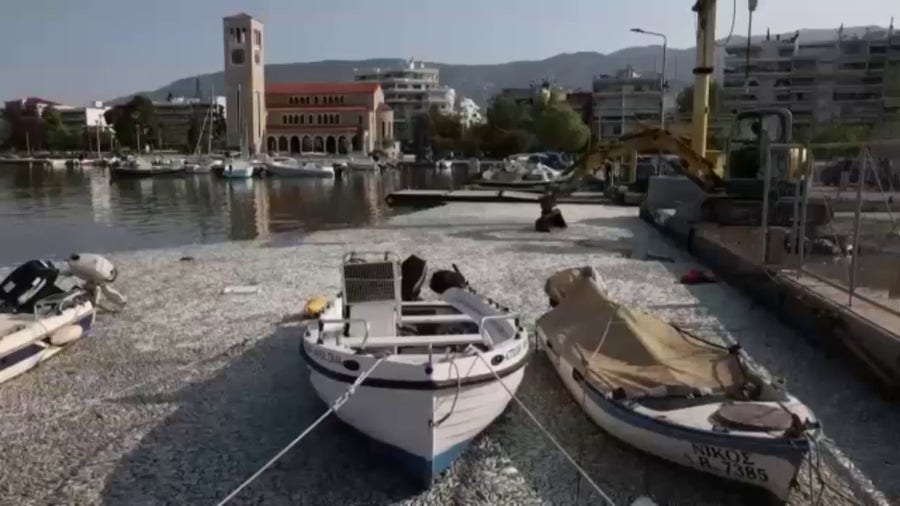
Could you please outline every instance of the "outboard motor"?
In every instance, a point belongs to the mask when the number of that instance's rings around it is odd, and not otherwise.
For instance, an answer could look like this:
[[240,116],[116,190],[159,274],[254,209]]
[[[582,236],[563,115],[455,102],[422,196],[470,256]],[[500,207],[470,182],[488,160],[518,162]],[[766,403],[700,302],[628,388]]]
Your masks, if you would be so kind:
[[433,273],[429,287],[436,293],[441,294],[449,288],[464,288],[469,285],[466,279],[455,265],[453,265],[454,270],[439,270]]
[[81,279],[89,282],[98,284],[107,283],[112,283],[117,278],[117,270],[113,264],[107,258],[94,254],[74,254],[67,260],[68,268],[68,273]]
[[44,260],[31,260],[14,269],[0,284],[0,310],[15,312],[28,312],[33,311],[35,303],[51,295],[63,292],[55,284],[60,272],[51,262]]
[[415,255],[411,255],[403,261],[401,265],[401,297],[403,301],[411,301],[418,300],[421,289],[427,276],[427,266],[425,260]]
[[117,278],[118,272],[113,263],[103,256],[88,253],[84,254],[73,254],[67,261],[67,273],[85,281],[85,289],[93,294],[95,303],[101,294],[117,305],[123,305],[128,301],[125,296],[109,285]]

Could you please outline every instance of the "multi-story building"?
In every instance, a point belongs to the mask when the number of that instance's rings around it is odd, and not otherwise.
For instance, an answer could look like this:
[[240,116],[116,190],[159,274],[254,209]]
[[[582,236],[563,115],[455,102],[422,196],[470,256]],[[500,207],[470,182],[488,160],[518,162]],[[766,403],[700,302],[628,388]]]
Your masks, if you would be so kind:
[[870,31],[861,36],[846,37],[839,29],[834,40],[804,41],[799,33],[789,36],[767,36],[762,40],[753,41],[748,48],[746,44],[727,46],[721,102],[723,111],[734,112],[742,109],[761,107],[786,107],[792,111],[795,125],[808,125],[819,123],[869,124],[876,123],[900,112],[900,103],[890,95],[887,69],[894,65],[900,72],[900,34],[891,29]]
[[57,107],[63,125],[69,129],[78,131],[88,129],[107,129],[106,119],[104,115],[109,108],[104,106],[102,102],[94,102],[92,106],[82,107]]
[[[264,65],[265,57],[263,43],[263,24],[245,13],[223,18],[226,101],[227,105],[226,128],[226,140],[229,147],[244,147],[251,153],[259,153],[264,149],[263,142],[266,109]],[[243,135],[245,142],[240,142]]]
[[384,93],[378,83],[364,82],[349,83],[300,83],[270,84],[266,88],[267,121],[265,125],[267,153],[275,152],[295,154],[313,152],[344,154],[355,152],[368,153],[378,149],[389,150],[393,148],[394,115],[392,110],[385,102]]
[[[159,138],[156,145],[161,148],[183,148],[194,149],[196,146],[189,146],[192,124],[198,129],[194,135],[199,136],[207,117],[227,117],[226,110],[227,97],[219,96],[210,101],[197,98],[176,97],[154,102],[154,112],[158,126],[157,131]],[[204,128],[211,128],[208,124]],[[208,134],[204,133],[204,137]]]
[[455,104],[455,91],[451,88],[439,85],[439,69],[425,67],[423,63],[410,60],[406,68],[378,69],[371,71],[358,72],[355,77],[356,82],[380,83],[385,95],[385,101],[394,113],[394,138],[404,143],[412,142],[415,136],[414,127],[416,116],[424,115],[435,105],[443,111],[452,111]]
[[614,75],[600,75],[593,79],[593,96],[594,120],[597,124],[595,130],[601,139],[619,136],[637,129],[642,125],[658,126],[660,122],[660,99],[664,100],[664,111],[668,116],[674,104],[674,98],[668,90],[664,93],[661,92],[661,82],[658,74],[641,74],[629,67],[619,71]]

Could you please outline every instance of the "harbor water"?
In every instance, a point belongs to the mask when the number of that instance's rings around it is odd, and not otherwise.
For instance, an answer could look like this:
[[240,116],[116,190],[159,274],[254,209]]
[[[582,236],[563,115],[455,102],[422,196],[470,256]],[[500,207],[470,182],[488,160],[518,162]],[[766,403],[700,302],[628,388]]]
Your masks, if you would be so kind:
[[223,180],[210,175],[188,175],[111,181],[107,168],[79,168],[59,169],[0,164],[0,265],[7,265],[33,258],[56,257],[77,251],[118,251],[241,240],[269,240],[281,243],[301,241],[305,234],[318,230],[379,224],[392,214],[383,198],[396,188],[447,188],[465,183],[466,167],[457,165],[451,173],[419,168],[403,168],[378,174],[354,172],[339,180],[307,179],[283,179]]

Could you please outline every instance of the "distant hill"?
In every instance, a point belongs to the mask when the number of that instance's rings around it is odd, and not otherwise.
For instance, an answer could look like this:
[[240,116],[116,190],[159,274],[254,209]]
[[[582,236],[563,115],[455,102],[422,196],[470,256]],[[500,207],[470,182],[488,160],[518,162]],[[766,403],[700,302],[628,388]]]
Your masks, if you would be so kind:
[[[612,74],[628,65],[639,71],[651,71],[660,65],[661,47],[656,45],[626,48],[607,54],[592,52],[564,53],[540,60],[473,65],[426,62],[427,66],[439,68],[441,83],[454,88],[458,97],[470,97],[482,106],[504,87],[523,87],[546,78],[568,88],[589,90],[594,76],[601,74]],[[391,68],[404,65],[406,60],[395,58],[381,58],[362,60],[334,60],[266,65],[266,82],[299,82],[349,81],[353,79],[355,69]],[[142,93],[156,100],[164,100],[170,93],[175,96],[194,96],[198,78],[201,94],[206,95],[211,88],[219,95],[224,87],[223,72],[217,72],[184,78],[152,91]],[[682,49],[668,49],[667,54],[667,76],[674,88],[679,89],[691,81],[695,58],[695,48]],[[826,40],[836,37],[836,29],[802,29],[800,33],[801,41]],[[879,27],[847,27],[843,32],[845,37],[861,36],[868,29],[879,29]],[[717,52],[716,68],[720,70],[725,51],[721,47]],[[733,45],[745,43],[746,37],[734,36],[727,43]],[[128,96],[112,100],[113,104],[126,100]],[[763,39],[764,34],[752,38]]]

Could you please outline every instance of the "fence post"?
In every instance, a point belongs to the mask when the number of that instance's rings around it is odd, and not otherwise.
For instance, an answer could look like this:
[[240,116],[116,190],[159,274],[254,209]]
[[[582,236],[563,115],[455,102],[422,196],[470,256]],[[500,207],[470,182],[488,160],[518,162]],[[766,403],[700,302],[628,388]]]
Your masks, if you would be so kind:
[[852,259],[848,295],[848,306],[852,306],[853,297],[856,285],[859,257],[859,243],[861,223],[861,217],[863,197],[863,189],[868,166],[867,159],[867,151],[863,149],[860,156],[860,162],[861,166],[859,171],[857,189],[857,201],[856,210],[854,218],[854,233]]
[[796,197],[801,199],[800,217],[799,228],[799,257],[797,269],[797,279],[800,279],[805,257],[805,246],[807,213],[809,193],[812,186],[814,163],[813,152],[808,146],[807,151],[807,170],[805,175],[803,175],[802,196]]
[[764,267],[767,262],[768,232],[768,221],[771,180],[771,167],[772,163],[771,150],[771,146],[765,140],[768,138],[764,136],[763,149],[765,150],[764,157],[764,190],[761,223],[761,230],[762,234],[761,241],[761,263]]

